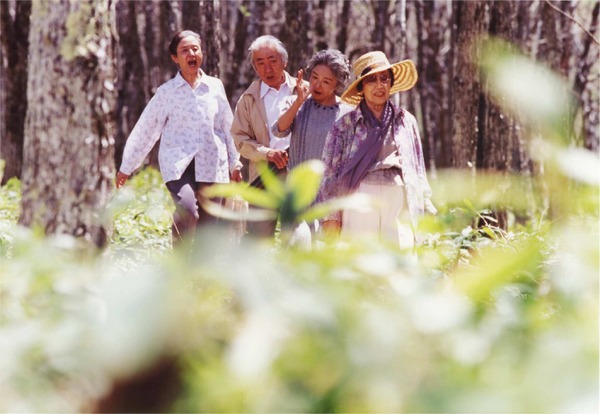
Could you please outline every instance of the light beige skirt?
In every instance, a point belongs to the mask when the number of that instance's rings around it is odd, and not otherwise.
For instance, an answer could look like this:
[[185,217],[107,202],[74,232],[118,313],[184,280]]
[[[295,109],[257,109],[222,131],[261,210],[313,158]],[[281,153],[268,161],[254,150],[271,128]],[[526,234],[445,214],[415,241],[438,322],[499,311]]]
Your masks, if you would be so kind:
[[372,200],[373,207],[365,210],[343,210],[342,217],[342,226],[341,233],[343,237],[351,238],[362,237],[374,237],[383,242],[397,243],[403,249],[412,249],[415,243],[415,239],[409,216],[404,185],[383,185],[362,182],[356,192],[368,195]]

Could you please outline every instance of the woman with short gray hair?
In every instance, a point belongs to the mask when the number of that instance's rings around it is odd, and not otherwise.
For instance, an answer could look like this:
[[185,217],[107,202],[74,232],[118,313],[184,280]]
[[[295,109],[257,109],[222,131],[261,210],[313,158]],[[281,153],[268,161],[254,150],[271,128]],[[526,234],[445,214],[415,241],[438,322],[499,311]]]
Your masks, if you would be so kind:
[[298,71],[298,90],[298,95],[289,97],[284,104],[278,121],[272,125],[272,133],[277,136],[285,136],[291,132],[288,169],[292,169],[299,164],[310,159],[321,159],[322,152],[327,134],[334,121],[354,108],[341,102],[339,96],[344,90],[350,76],[350,65],[347,57],[339,51],[334,49],[328,49],[317,52],[311,59],[306,69],[309,85],[305,85],[302,81],[304,74],[303,70]]
[[348,58],[343,54],[337,50],[333,49],[326,49],[318,52],[312,57],[307,66],[306,73],[309,79],[314,68],[319,65],[324,65],[328,66],[335,76],[337,80],[337,86],[336,84],[335,94],[341,96],[345,89],[347,83],[350,77],[350,68]]

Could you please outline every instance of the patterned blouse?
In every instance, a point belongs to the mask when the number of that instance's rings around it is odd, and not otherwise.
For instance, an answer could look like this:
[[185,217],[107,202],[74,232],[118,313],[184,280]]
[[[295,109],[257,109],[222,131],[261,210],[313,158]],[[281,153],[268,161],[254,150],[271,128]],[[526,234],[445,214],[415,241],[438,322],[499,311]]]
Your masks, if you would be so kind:
[[[400,165],[407,196],[407,202],[412,221],[415,225],[417,217],[427,211],[433,214],[437,211],[430,200],[431,194],[431,189],[427,180],[421,142],[416,119],[406,110],[394,107],[395,116],[393,120],[394,130],[394,138],[400,158]],[[324,201],[345,195],[341,193],[342,186],[339,181],[341,172],[345,170],[346,163],[358,149],[360,144],[367,138],[367,128],[361,111],[359,107],[337,120],[333,125],[327,137],[323,153],[323,158],[326,168],[317,198],[318,203]],[[341,212],[336,212],[325,218],[327,220],[341,220]]]
[[130,175],[135,169],[139,168],[157,140],[161,139],[158,158],[162,177],[165,182],[180,179],[189,163],[195,161],[196,182],[227,183],[234,168],[241,165],[230,131],[233,115],[227,99],[222,82],[217,78],[209,76],[202,72],[200,84],[195,91],[179,73],[172,79],[161,85],[142,113],[126,143],[120,171]]

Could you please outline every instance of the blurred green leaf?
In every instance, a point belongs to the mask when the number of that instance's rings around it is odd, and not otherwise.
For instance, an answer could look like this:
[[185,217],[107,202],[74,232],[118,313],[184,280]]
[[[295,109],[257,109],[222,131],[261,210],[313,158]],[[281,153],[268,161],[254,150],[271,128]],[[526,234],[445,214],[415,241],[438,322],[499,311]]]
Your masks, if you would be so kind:
[[264,162],[258,162],[257,166],[261,179],[266,191],[270,194],[276,199],[280,201],[285,197],[286,190],[284,185],[275,173],[270,168],[268,163]]
[[567,81],[545,67],[520,53],[510,44],[500,39],[492,38],[483,41],[480,46],[482,51],[480,64],[489,86],[489,93],[504,109],[511,112],[518,117],[524,117],[531,124],[542,129],[546,138],[565,145],[568,141],[568,133],[571,129],[570,120],[574,105],[569,93]]
[[341,197],[317,204],[300,214],[299,219],[309,222],[313,220],[322,218],[331,213],[337,211],[344,209],[367,209],[372,208],[372,199],[364,194],[355,193],[347,196]]
[[293,205],[294,211],[301,211],[309,206],[316,198],[324,171],[324,165],[322,161],[316,160],[310,160],[299,165],[289,172],[286,182],[286,190],[295,194]]
[[260,207],[270,209],[276,209],[279,205],[277,196],[276,198],[270,193],[262,189],[249,186],[247,183],[229,183],[227,184],[217,184],[204,188],[202,193],[204,197],[210,198],[217,197],[232,197],[238,195],[240,196],[251,204]]
[[584,148],[568,148],[559,152],[556,158],[563,173],[568,177],[572,179],[589,185],[596,186],[600,186],[600,155]]
[[500,248],[496,246],[480,249],[469,265],[463,268],[458,268],[452,277],[457,286],[476,301],[489,300],[492,293],[497,289],[516,280],[526,272],[533,273],[541,264],[542,258],[540,242],[532,237],[514,246]]

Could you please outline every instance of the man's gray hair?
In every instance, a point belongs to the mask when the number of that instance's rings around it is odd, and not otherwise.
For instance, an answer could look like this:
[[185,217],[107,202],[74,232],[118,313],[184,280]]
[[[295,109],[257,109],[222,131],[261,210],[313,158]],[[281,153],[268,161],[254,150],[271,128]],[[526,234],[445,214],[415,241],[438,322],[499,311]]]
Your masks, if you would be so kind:
[[248,49],[248,53],[247,57],[254,70],[253,53],[259,49],[265,47],[270,47],[275,48],[277,52],[280,56],[282,60],[282,64],[285,66],[288,61],[288,53],[285,47],[281,41],[275,37],[271,35],[264,35],[255,39],[252,43]]
[[326,49],[318,52],[311,58],[307,66],[305,79],[309,80],[312,70],[319,65],[325,65],[333,72],[336,77],[337,81],[335,92],[337,95],[341,95],[345,89],[349,80],[351,71],[349,60],[343,53],[335,49]]

